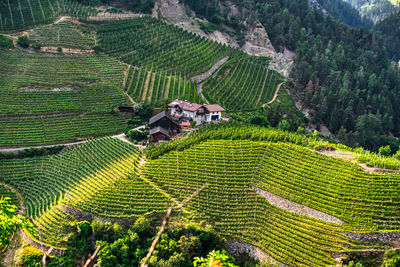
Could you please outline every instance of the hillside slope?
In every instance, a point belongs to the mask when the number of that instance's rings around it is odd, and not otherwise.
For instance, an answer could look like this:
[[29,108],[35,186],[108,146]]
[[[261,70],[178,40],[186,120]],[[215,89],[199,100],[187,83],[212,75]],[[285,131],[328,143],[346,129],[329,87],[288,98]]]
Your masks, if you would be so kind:
[[[400,179],[399,173],[368,174],[356,164],[343,159],[335,159],[312,150],[332,145],[315,138],[257,127],[231,124],[222,124],[203,128],[188,137],[153,147],[146,151],[147,157],[132,146],[112,138],[96,140],[57,155],[39,158],[0,161],[0,181],[11,185],[22,194],[27,213],[41,230],[44,243],[64,247],[69,230],[68,224],[78,218],[99,218],[127,221],[140,215],[154,216],[164,211],[171,204],[185,199],[200,187],[205,188],[184,207],[184,213],[190,213],[193,218],[213,224],[218,232],[225,237],[238,239],[254,245],[279,262],[294,266],[313,265],[334,265],[340,261],[338,255],[345,257],[369,250],[381,253],[382,249],[392,247],[388,242],[398,235],[400,229],[399,202],[400,196],[396,186]],[[371,243],[374,235],[379,237],[380,242]],[[32,231],[32,238],[38,238],[38,232]]]

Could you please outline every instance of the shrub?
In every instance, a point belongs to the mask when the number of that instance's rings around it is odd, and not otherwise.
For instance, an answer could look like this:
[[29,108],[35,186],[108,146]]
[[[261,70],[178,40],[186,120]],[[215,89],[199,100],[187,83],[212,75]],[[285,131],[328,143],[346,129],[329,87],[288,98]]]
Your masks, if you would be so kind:
[[0,47],[10,48],[14,48],[14,46],[12,40],[0,34]]
[[31,246],[26,246],[28,247],[24,247],[21,253],[21,255],[18,261],[18,264],[22,266],[32,266],[34,267],[39,266],[37,267],[42,266],[42,262],[43,252],[40,250]]
[[41,44],[36,43],[32,45],[32,48],[36,50],[40,50],[41,48]]
[[391,149],[389,145],[385,145],[387,146],[381,146],[379,149],[379,155],[386,156],[390,156],[391,152]]
[[28,48],[30,43],[30,42],[27,36],[19,36],[18,39],[17,43],[19,43],[17,44],[23,48]]
[[57,52],[60,52],[58,53],[62,52],[62,48],[61,47],[57,47]]
[[141,141],[147,138],[148,134],[148,131],[141,131],[132,129],[127,132],[126,135],[130,140],[135,141]]

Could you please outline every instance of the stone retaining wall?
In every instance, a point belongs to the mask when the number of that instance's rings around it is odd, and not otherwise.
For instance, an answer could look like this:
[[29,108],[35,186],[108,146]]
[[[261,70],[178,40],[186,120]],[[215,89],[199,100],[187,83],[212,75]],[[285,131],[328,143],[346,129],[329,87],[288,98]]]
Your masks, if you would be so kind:
[[281,267],[286,267],[290,266],[275,260],[269,256],[260,249],[252,245],[236,239],[229,239],[226,243],[226,248],[229,253],[235,257],[240,257],[240,255],[247,255],[254,259],[255,260],[260,263],[268,263],[280,266]]
[[388,232],[368,233],[359,233],[343,232],[339,232],[343,235],[357,241],[374,241],[387,242],[396,241],[400,240],[400,232]]
[[296,203],[269,192],[261,189],[250,184],[250,188],[254,190],[258,194],[264,197],[270,204],[290,212],[320,220],[330,223],[339,224],[343,224],[343,222],[338,218],[328,214],[319,211],[300,204]]
[[75,217],[77,219],[81,221],[92,221],[93,219],[97,219],[105,223],[109,222],[114,223],[116,223],[123,226],[128,226],[133,224],[136,220],[136,218],[118,219],[102,217],[102,216],[95,215],[91,213],[73,208],[68,206],[62,205],[61,204],[60,208],[64,211]]
[[51,254],[56,254],[61,256],[64,255],[65,251],[64,249],[55,248],[43,243],[33,239],[23,231],[21,229],[20,234],[22,239],[29,244],[34,247],[43,251],[47,251],[51,248],[53,248]]

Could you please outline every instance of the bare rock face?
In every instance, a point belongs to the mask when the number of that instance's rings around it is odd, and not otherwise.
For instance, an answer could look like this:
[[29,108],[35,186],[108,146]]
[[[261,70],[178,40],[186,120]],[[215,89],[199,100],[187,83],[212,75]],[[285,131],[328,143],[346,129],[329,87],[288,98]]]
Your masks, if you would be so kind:
[[246,52],[252,55],[272,57],[271,68],[280,72],[283,76],[288,77],[291,69],[293,65],[293,61],[294,53],[286,49],[283,53],[279,53],[275,50],[270,41],[268,34],[266,30],[262,24],[258,22],[254,28],[247,31],[245,38],[245,43],[242,49]]
[[228,34],[227,33],[216,30],[208,35],[208,38],[212,40],[231,47],[239,48],[239,46],[236,39]]
[[[201,30],[198,22],[206,22],[208,21],[197,19],[193,11],[187,12],[187,8],[178,0],[157,0],[153,12],[153,17],[166,19],[165,20],[169,23],[173,24],[188,31],[192,32],[209,39],[229,46],[241,49],[249,54],[259,56],[265,56],[273,58],[270,67],[270,68],[280,72],[283,76],[288,77],[293,64],[293,59],[294,53],[286,49],[283,53],[277,53],[270,41],[267,31],[260,22],[256,23],[254,27],[247,26],[247,31],[245,37],[245,41],[244,46],[240,47],[235,37],[223,32],[217,30],[209,34],[207,34]],[[242,14],[243,12],[233,3],[227,0],[223,9],[227,9],[227,17],[235,17],[242,21],[246,26],[246,16]],[[191,12],[194,16],[190,15]]]

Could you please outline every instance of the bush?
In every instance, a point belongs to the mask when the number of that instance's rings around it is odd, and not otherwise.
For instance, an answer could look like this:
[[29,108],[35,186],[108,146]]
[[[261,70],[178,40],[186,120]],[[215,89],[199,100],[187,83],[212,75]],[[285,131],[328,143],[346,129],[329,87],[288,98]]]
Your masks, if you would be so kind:
[[21,253],[21,255],[18,261],[18,264],[22,266],[37,267],[35,266],[39,267],[42,266],[42,262],[43,252],[40,250],[31,246],[26,246],[28,247],[24,247]]
[[58,53],[62,52],[62,48],[61,47],[57,47],[57,52],[60,52]]
[[391,152],[391,149],[389,145],[385,145],[387,146],[381,146],[379,149],[379,155],[386,156],[390,156]]
[[9,48],[14,48],[14,46],[12,40],[0,34],[0,47]]
[[30,42],[27,36],[20,36],[19,35],[18,40],[17,42],[20,47],[24,48],[28,48],[30,43]]
[[142,141],[146,139],[148,135],[148,131],[142,131],[131,129],[133,130],[130,130],[126,133],[125,133],[128,138],[133,141]]
[[265,116],[259,115],[254,115],[249,118],[249,123],[255,125],[266,127],[269,125],[267,119],[266,120]]
[[32,48],[36,50],[40,50],[41,48],[41,44],[35,43],[37,44],[33,44],[32,47]]

